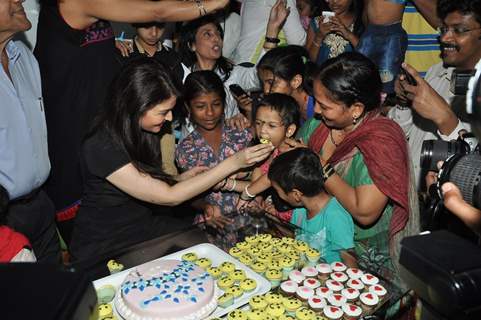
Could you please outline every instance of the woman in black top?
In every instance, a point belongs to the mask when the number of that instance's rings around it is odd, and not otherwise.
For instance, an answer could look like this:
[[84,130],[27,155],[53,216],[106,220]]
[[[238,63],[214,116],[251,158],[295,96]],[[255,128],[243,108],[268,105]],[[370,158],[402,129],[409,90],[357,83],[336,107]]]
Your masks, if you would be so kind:
[[242,150],[208,171],[207,168],[198,168],[184,174],[177,179],[163,173],[158,135],[165,121],[172,121],[172,109],[176,103],[178,92],[168,73],[167,69],[153,59],[141,58],[126,66],[113,83],[110,89],[104,110],[92,132],[87,136],[81,151],[81,163],[84,182],[84,195],[76,220],[70,249],[73,260],[86,259],[148,239],[172,230],[172,225],[165,216],[152,215],[151,204],[170,206],[174,206],[207,190],[223,179],[244,167],[250,166],[261,160],[265,159],[272,150],[272,145],[258,145]]

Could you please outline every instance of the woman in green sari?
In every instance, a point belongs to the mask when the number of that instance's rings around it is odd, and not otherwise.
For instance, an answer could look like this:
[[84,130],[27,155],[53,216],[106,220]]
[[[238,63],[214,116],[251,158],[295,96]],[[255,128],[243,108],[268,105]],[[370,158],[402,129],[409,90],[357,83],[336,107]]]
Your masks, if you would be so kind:
[[[324,166],[326,190],[334,196],[352,216],[355,222],[355,251],[359,266],[399,283],[398,272],[399,244],[401,237],[419,231],[416,198],[411,181],[407,147],[404,135],[400,127],[392,121],[382,116],[379,111],[382,86],[377,68],[369,59],[357,53],[345,53],[324,63],[319,74],[314,81],[315,110],[316,116],[304,124],[297,136],[314,151],[318,153]],[[292,147],[297,146],[298,142],[290,141]]]

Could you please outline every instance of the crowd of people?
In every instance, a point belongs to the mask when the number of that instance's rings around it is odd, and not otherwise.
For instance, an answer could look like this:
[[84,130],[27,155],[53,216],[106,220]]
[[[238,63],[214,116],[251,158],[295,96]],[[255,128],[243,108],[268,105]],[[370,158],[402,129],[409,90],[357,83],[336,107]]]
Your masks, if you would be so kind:
[[[397,0],[291,0],[239,1],[217,0],[174,1],[124,0],[84,0],[42,1],[37,30],[37,41],[33,53],[13,36],[32,27],[22,7],[23,0],[0,0],[0,48],[2,67],[0,74],[0,225],[0,261],[24,261],[61,263],[60,236],[72,262],[95,258],[195,223],[207,233],[209,240],[225,250],[239,240],[237,230],[249,223],[244,210],[266,211],[301,227],[297,236],[323,251],[325,259],[365,268],[400,283],[398,265],[401,238],[421,231],[420,197],[437,177],[420,167],[421,145],[427,139],[455,140],[461,130],[470,130],[463,98],[452,93],[453,70],[472,70],[481,56],[481,0],[412,0],[427,22],[438,28],[441,63],[434,62],[424,78],[403,59],[410,44],[401,23],[406,2]],[[131,41],[116,40],[110,21],[132,23],[137,33]],[[178,218],[180,209],[192,211],[192,220]],[[166,26],[175,27],[165,42]]]

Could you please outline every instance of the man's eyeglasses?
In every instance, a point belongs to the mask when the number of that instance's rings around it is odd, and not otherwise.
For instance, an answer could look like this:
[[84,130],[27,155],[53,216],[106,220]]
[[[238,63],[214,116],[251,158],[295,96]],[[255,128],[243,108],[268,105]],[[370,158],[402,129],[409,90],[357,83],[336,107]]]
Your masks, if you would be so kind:
[[470,29],[465,27],[459,26],[451,27],[443,26],[442,26],[437,28],[437,31],[442,35],[446,34],[451,31],[453,35],[458,36],[460,36],[465,34],[469,32],[481,29],[481,27],[479,28],[474,28]]

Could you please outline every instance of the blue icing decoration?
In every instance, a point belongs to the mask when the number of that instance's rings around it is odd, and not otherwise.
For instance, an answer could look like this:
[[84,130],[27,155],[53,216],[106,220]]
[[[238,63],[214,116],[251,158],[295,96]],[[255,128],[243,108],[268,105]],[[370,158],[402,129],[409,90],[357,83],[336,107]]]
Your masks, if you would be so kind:
[[164,286],[166,289],[170,289],[170,285],[165,284]]
[[183,290],[182,293],[187,295],[188,293],[189,295],[189,291],[187,290]]
[[200,287],[197,289],[201,292],[205,292],[204,288]]
[[203,282],[200,282],[196,283],[197,286],[199,286],[203,285]]
[[139,287],[140,291],[144,291],[145,287],[143,285]]
[[151,299],[154,301],[159,301],[162,299],[158,296],[155,296]]
[[173,300],[175,303],[179,303],[180,302],[178,298],[174,298]]
[[197,303],[197,299],[195,297],[191,297],[190,300],[191,301],[195,303]]
[[172,297],[172,295],[170,294],[168,294],[163,298],[168,299]]
[[187,282],[189,280],[186,278],[182,278],[182,281]]
[[127,294],[128,294],[130,290],[128,289],[130,288],[125,288],[124,291],[125,296]]
[[186,289],[190,289],[190,285],[187,285],[183,287]]

